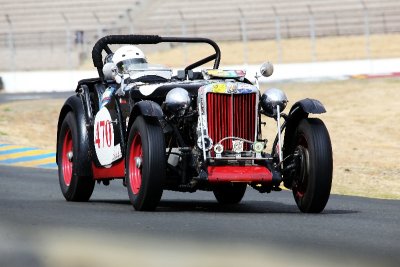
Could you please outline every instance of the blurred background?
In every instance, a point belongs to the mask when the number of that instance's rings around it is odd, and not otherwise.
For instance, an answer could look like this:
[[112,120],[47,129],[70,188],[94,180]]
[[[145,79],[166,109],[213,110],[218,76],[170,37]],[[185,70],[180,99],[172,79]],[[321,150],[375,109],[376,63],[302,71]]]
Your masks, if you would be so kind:
[[[250,1],[234,0],[171,0],[167,1],[155,0],[19,0],[1,0],[0,23],[0,71],[60,70],[69,69],[91,69],[91,49],[99,37],[110,34],[155,34],[169,36],[194,36],[209,37],[221,43],[223,55],[223,64],[258,64],[267,59],[275,63],[310,62],[331,60],[370,59],[400,57],[398,46],[400,39],[400,2],[396,0],[308,0],[291,1],[255,0]],[[166,58],[170,66],[181,66],[190,61],[190,53],[182,49],[181,53],[165,52],[170,51],[171,47],[157,46],[155,51],[146,51],[150,59]]]

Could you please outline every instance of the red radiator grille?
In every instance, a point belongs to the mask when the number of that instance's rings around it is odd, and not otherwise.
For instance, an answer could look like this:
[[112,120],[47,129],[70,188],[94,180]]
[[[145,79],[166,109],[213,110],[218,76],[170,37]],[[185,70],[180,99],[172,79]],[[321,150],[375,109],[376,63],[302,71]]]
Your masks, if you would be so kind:
[[[230,94],[208,93],[207,96],[207,111],[208,131],[209,135],[215,144],[223,138],[231,136],[243,138],[254,142],[255,132],[256,108],[256,93],[244,94]],[[221,142],[225,150],[232,150],[232,139]],[[250,144],[245,143],[244,147],[245,151],[250,149]]]

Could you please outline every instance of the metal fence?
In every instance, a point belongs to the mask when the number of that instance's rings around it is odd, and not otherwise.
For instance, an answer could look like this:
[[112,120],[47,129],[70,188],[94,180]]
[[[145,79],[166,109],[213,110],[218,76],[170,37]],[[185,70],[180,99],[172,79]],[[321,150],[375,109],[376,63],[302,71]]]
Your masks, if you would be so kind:
[[233,10],[226,16],[209,20],[200,16],[188,18],[182,10],[175,10],[174,19],[166,19],[161,22],[159,18],[144,20],[136,20],[129,8],[113,22],[107,25],[102,24],[96,13],[90,14],[98,21],[94,26],[85,28],[72,27],[68,18],[62,12],[60,16],[65,23],[61,30],[52,30],[40,32],[27,32],[15,31],[13,22],[9,15],[5,13],[5,20],[7,24],[7,32],[0,33],[0,55],[3,60],[0,64],[0,69],[8,71],[38,69],[68,69],[77,68],[90,54],[92,45],[100,36],[108,34],[127,34],[131,33],[142,34],[176,35],[191,36],[202,36],[209,37],[218,41],[241,41],[243,45],[243,57],[238,63],[248,63],[248,42],[252,40],[275,40],[277,49],[278,62],[282,62],[282,40],[301,37],[309,38],[310,46],[309,61],[319,61],[316,46],[318,38],[330,36],[364,35],[364,58],[371,59],[371,35],[378,34],[400,33],[400,8],[390,8],[372,9],[367,6],[364,1],[360,1],[360,9],[342,9],[334,12],[324,11],[315,11],[312,5],[306,5],[303,13],[287,14],[272,4],[268,16],[256,12],[250,13],[239,7]]

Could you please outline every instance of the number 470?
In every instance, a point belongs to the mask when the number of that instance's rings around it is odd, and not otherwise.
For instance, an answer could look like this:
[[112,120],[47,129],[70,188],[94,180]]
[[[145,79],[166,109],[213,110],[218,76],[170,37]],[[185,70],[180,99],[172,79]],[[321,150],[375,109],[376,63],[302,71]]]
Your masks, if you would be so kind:
[[111,147],[112,139],[112,134],[113,134],[111,122],[108,120],[98,121],[95,127],[95,138],[96,136],[95,143],[98,148]]

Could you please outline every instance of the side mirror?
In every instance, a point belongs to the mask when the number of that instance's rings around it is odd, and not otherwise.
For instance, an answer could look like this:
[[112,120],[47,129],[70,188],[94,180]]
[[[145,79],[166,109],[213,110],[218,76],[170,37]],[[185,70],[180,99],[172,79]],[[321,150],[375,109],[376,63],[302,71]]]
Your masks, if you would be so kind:
[[262,76],[267,77],[271,76],[273,73],[274,68],[272,63],[270,62],[265,62],[261,65],[260,70],[260,72]]

